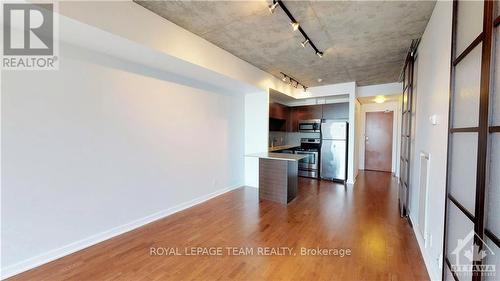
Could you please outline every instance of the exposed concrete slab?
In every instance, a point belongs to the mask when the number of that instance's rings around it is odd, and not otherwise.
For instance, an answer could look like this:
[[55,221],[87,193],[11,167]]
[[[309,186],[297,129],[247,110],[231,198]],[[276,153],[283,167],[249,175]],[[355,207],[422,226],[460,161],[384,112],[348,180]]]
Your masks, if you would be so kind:
[[[285,1],[284,3],[319,49],[323,50],[325,54],[322,58],[317,57],[310,46],[303,48],[300,44],[304,37],[298,32],[292,32],[288,19],[283,11],[278,7],[273,15],[269,13],[266,1],[135,1],[139,4],[172,22],[200,36],[246,61],[278,77],[280,71],[289,74],[307,86],[314,86],[355,81],[361,86],[393,82],[397,81],[411,40],[421,37],[436,2],[431,1]],[[318,77],[323,82],[317,82]]]

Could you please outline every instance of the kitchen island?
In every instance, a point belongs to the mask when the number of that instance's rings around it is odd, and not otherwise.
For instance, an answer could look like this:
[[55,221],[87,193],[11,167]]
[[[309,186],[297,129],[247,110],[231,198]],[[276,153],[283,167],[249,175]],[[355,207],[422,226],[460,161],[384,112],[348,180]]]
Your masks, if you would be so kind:
[[285,204],[287,204],[293,200],[297,195],[298,175],[298,161],[308,156],[295,154],[265,152],[263,153],[251,154],[246,156],[259,158],[259,199],[268,200]]

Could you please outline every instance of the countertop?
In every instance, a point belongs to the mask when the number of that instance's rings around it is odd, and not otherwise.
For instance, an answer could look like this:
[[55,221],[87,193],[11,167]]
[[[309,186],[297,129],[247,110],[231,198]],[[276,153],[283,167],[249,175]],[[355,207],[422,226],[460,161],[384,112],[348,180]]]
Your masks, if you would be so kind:
[[299,154],[276,153],[268,152],[264,152],[262,153],[258,153],[246,155],[246,156],[251,157],[256,157],[260,158],[277,160],[290,161],[297,161],[305,158],[309,156],[305,155]]
[[283,145],[279,146],[269,147],[268,151],[271,152],[275,151],[288,149],[296,147],[300,147],[300,145]]

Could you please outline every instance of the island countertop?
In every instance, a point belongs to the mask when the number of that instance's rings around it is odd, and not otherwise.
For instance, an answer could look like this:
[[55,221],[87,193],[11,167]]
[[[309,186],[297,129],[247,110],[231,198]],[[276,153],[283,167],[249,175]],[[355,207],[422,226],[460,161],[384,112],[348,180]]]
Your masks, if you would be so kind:
[[280,160],[287,161],[298,161],[307,157],[309,157],[307,155],[299,154],[276,153],[271,152],[264,152],[260,153],[256,153],[247,155],[246,156],[250,157],[254,157],[266,159]]
[[300,147],[300,145],[282,145],[278,146],[270,147],[268,149],[269,152],[272,152],[276,151],[289,149],[293,148]]

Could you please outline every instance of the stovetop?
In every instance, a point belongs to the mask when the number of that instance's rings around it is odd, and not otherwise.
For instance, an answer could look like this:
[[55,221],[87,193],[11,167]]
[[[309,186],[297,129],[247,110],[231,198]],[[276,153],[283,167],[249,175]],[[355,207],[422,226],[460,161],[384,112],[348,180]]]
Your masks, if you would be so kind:
[[319,152],[319,149],[317,148],[303,148],[302,147],[294,149],[297,151],[301,151],[314,152]]

